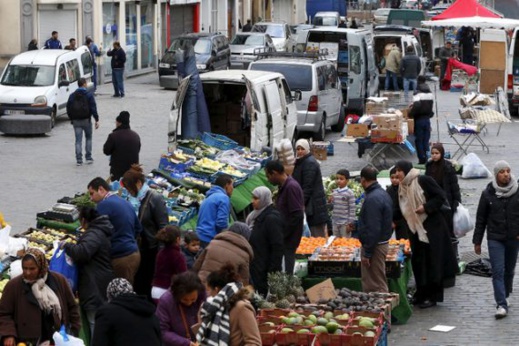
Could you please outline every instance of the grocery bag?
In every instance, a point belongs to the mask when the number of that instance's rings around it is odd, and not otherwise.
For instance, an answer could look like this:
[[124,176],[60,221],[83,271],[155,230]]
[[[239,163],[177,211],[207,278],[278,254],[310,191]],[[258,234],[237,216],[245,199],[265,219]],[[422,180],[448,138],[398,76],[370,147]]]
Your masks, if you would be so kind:
[[63,275],[67,280],[72,289],[73,293],[77,290],[78,280],[78,271],[76,266],[72,260],[65,252],[63,249],[57,249],[52,257],[50,261],[49,269],[53,271],[57,272]]
[[64,326],[62,326],[60,330],[60,332],[56,332],[53,334],[53,338],[55,345],[56,346],[85,346],[84,341],[76,337],[70,335],[66,333]]
[[461,238],[474,229],[474,223],[470,216],[468,209],[461,204],[459,204],[457,209],[453,216],[453,229],[454,233],[457,238]]

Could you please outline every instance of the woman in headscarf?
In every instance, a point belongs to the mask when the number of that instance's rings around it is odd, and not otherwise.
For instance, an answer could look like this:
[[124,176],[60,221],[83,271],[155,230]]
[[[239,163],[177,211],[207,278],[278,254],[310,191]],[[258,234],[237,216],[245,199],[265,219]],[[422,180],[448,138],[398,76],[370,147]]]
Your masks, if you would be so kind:
[[120,278],[116,278],[109,283],[107,290],[107,295],[108,303],[99,308],[96,315],[95,328],[93,339],[90,345],[101,346],[116,346],[143,345],[158,346],[162,344],[161,339],[161,332],[158,318],[155,315],[155,305],[147,300],[146,296],[140,296],[136,294],[131,284],[126,279]]
[[326,196],[324,190],[321,171],[319,164],[310,151],[310,147],[309,142],[305,139],[299,139],[296,143],[296,162],[292,176],[300,185],[303,191],[304,197],[305,212],[307,223],[310,229],[312,236],[317,237],[325,237],[326,225],[329,218],[326,203]]
[[106,289],[110,281],[115,277],[112,269],[110,253],[110,238],[113,231],[113,227],[107,215],[99,215],[95,208],[85,207],[80,210],[79,219],[84,230],[86,230],[79,239],[77,244],[67,243],[62,243],[61,246],[67,255],[75,262],[78,267],[78,287],[79,299],[81,307],[85,313],[90,326],[90,332],[93,336],[96,310],[106,302]]
[[481,246],[486,228],[487,232],[488,249],[492,270],[492,281],[496,306],[495,319],[505,318],[509,309],[508,296],[512,291],[519,246],[519,217],[518,213],[519,205],[518,183],[516,179],[511,173],[510,165],[505,161],[497,161],[494,167],[494,180],[487,185],[486,189],[482,192],[477,211],[476,222],[473,238],[474,249],[476,254],[481,255]]
[[211,272],[207,278],[207,290],[213,299],[208,299],[203,305],[200,313],[202,322],[196,336],[196,340],[200,345],[239,346],[243,345],[252,346],[258,346],[262,345],[261,338],[258,326],[256,322],[256,313],[249,300],[250,293],[247,289],[243,288],[240,277],[237,273],[232,263],[227,263],[220,270]]
[[5,287],[0,302],[0,324],[1,346],[14,346],[20,342],[38,344],[48,340],[52,341],[53,332],[59,331],[62,325],[66,326],[67,333],[77,336],[79,332],[81,323],[79,309],[67,280],[61,274],[49,271],[47,261],[43,252],[35,248],[29,248],[22,259],[23,274],[10,280]]
[[457,271],[456,259],[451,244],[448,227],[441,209],[446,201],[444,192],[432,178],[428,176],[420,175],[419,170],[413,168],[411,163],[407,161],[398,161],[395,166],[397,175],[400,180],[399,195],[399,202],[401,211],[408,224],[412,253],[411,261],[416,284],[416,292],[413,299],[413,303],[417,304],[422,308],[428,308],[434,306],[439,302],[443,302],[444,281],[453,279]]
[[123,176],[122,183],[129,193],[134,197],[131,201],[134,206],[140,222],[142,226],[142,232],[140,236],[140,240],[139,249],[141,257],[140,265],[134,280],[135,289],[138,294],[147,295],[151,300],[151,294],[153,275],[155,268],[155,262],[159,247],[159,241],[155,238],[159,230],[167,226],[169,218],[165,202],[163,197],[148,186],[141,166],[135,163]]
[[247,225],[251,228],[251,234],[249,242],[253,250],[254,256],[252,261],[250,270],[252,283],[257,291],[261,294],[266,297],[268,290],[268,273],[273,272],[278,272],[282,270],[282,263],[284,244],[283,229],[284,231],[284,222],[282,217],[278,210],[273,206],[271,190],[264,186],[260,186],[253,190],[252,205],[254,209],[249,215],[246,220]]
[[443,145],[440,143],[434,143],[431,148],[431,160],[427,162],[425,167],[426,169],[425,174],[432,177],[436,182],[444,191],[451,210],[443,210],[449,230],[456,256],[458,257],[458,241],[453,232],[453,216],[456,211],[458,206],[461,202],[461,195],[457,177],[455,170],[452,164],[444,158],[445,152]]
[[229,262],[234,263],[236,270],[239,274],[242,280],[244,285],[249,285],[249,273],[250,263],[253,258],[253,251],[249,243],[250,229],[245,223],[239,222],[235,222],[229,229],[216,235],[216,236],[202,252],[194,264],[193,269],[199,276],[202,281],[205,285],[207,276],[212,272],[220,269],[225,264]]

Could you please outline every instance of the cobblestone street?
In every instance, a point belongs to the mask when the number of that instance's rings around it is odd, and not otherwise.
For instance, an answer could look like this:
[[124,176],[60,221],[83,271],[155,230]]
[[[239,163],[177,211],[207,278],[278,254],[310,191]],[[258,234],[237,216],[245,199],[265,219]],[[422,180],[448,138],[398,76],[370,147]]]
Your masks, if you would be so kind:
[[[66,117],[62,117],[49,135],[33,137],[13,137],[0,135],[0,210],[17,233],[35,226],[35,213],[48,209],[59,198],[84,191],[88,182],[96,176],[108,177],[108,159],[101,150],[107,136],[115,126],[115,119],[121,110],[128,110],[131,115],[131,127],[140,134],[142,143],[140,158],[146,172],[158,166],[160,155],[167,149],[167,128],[169,112],[176,92],[160,89],[156,73],[125,80],[127,92],[125,99],[112,98],[112,84],[99,86],[97,100],[101,127],[94,132],[93,147],[94,164],[77,167],[75,162],[73,129]],[[496,321],[491,279],[462,274],[457,279],[456,287],[445,290],[445,301],[434,308],[423,310],[416,308],[408,323],[404,325],[394,325],[388,339],[390,345],[514,345],[519,339],[519,297],[511,296],[511,307],[508,318]],[[519,176],[519,157],[515,140],[518,123],[503,124],[498,137],[498,125],[492,124],[483,138],[490,147],[489,155],[476,146],[471,147],[491,171],[495,162],[501,159],[507,160],[512,166],[512,173]],[[359,172],[369,161],[357,157],[357,145],[335,141],[335,155],[322,162],[323,176],[335,173],[340,167]],[[459,94],[437,90],[441,142],[454,143],[447,135],[446,119],[458,120]],[[490,179],[460,180],[463,202],[474,217],[481,192],[488,183]],[[463,257],[473,253],[471,233],[460,241],[460,252]],[[456,326],[454,330],[448,333],[431,332],[427,330],[438,324]],[[438,139],[436,119],[433,119],[432,142]],[[333,141],[339,140],[341,135],[329,132],[327,139]],[[454,153],[455,147],[447,144],[446,150]],[[483,251],[486,252],[486,240],[483,244]]]

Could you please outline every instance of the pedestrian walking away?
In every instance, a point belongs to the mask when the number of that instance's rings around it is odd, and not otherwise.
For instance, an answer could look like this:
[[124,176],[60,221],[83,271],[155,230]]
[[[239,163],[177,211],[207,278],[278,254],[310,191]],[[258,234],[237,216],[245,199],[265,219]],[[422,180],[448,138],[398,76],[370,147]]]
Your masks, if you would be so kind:
[[496,307],[495,318],[500,319],[507,316],[509,309],[508,298],[513,289],[513,282],[519,247],[519,216],[517,212],[519,205],[518,183],[511,171],[510,165],[505,161],[497,161],[494,167],[494,180],[487,185],[486,189],[482,192],[477,211],[475,228],[473,238],[474,250],[476,254],[480,255],[483,238],[486,229],[489,256],[492,268],[492,282]]
[[83,133],[85,136],[85,158],[87,164],[93,164],[92,149],[92,139],[93,135],[91,117],[95,118],[95,129],[99,129],[99,117],[97,112],[97,108],[94,96],[86,90],[87,83],[85,78],[80,78],[78,81],[78,89],[70,95],[67,104],[67,114],[72,123],[75,134],[75,150],[77,167],[83,165],[82,144]]
[[111,49],[107,52],[107,56],[111,56],[112,80],[113,87],[114,89],[114,93],[113,97],[121,97],[121,98],[125,96],[124,83],[124,73],[126,58],[126,54],[121,46],[119,41],[115,41],[113,44],[113,49]]
[[413,98],[413,102],[407,116],[414,119],[415,142],[419,164],[425,164],[427,161],[427,153],[429,150],[429,145],[431,130],[430,118],[434,117],[433,106],[434,101],[433,96],[424,76],[418,76],[418,85],[416,93]]
[[365,191],[365,198],[359,216],[359,239],[362,245],[361,250],[361,272],[362,290],[367,293],[372,292],[388,292],[385,264],[385,261],[388,250],[388,242],[392,234],[392,202],[390,196],[385,192],[377,181],[378,171],[372,166],[366,166],[361,171],[361,178],[360,182]]
[[53,31],[50,38],[45,42],[44,47],[46,49],[63,49],[62,45],[58,38],[58,33],[57,31]]
[[415,54],[414,47],[411,45],[406,47],[406,55],[402,59],[400,66],[400,73],[403,79],[404,95],[406,102],[408,99],[408,94],[410,89],[412,89],[414,93],[417,89],[417,79],[421,71],[421,61],[419,57]]
[[117,117],[115,122],[116,127],[108,137],[103,147],[104,154],[110,157],[110,176],[112,181],[117,181],[122,177],[124,173],[130,169],[133,164],[139,164],[139,155],[141,147],[141,143],[139,135],[130,128],[130,113],[126,111],[122,111]]

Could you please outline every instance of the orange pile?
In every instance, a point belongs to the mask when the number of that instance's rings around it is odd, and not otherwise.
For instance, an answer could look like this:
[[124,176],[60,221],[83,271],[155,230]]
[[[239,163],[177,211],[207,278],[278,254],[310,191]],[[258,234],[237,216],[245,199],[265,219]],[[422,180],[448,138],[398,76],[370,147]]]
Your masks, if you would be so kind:
[[337,237],[339,238],[335,238],[332,244],[332,246],[336,246],[355,247],[361,247],[361,243],[360,243],[359,239],[355,238],[343,238]]
[[296,254],[312,254],[315,250],[316,248],[324,246],[326,244],[327,238],[321,237],[302,237],[300,244],[296,251]]

